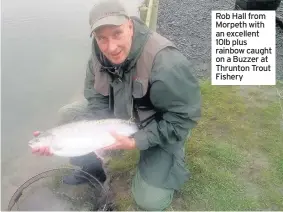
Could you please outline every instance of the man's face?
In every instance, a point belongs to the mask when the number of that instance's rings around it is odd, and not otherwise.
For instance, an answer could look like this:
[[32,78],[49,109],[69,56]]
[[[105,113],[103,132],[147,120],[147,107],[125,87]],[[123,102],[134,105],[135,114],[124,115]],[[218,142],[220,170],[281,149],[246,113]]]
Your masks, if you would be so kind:
[[125,60],[128,56],[131,48],[133,33],[133,26],[132,21],[128,20],[123,25],[119,26],[109,25],[98,28],[94,33],[97,43],[102,53],[106,56],[108,60],[115,64],[120,64],[125,61]]

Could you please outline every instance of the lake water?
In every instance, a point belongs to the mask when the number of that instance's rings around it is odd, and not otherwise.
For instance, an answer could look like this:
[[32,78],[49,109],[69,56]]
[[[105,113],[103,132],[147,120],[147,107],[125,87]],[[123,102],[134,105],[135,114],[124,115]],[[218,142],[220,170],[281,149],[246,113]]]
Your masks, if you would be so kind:
[[[32,155],[27,145],[27,141],[31,138],[33,131],[51,127],[57,122],[57,111],[60,107],[81,97],[86,64],[90,51],[91,40],[89,36],[88,14],[91,7],[97,0],[2,0],[2,7],[2,100],[2,124],[1,153],[2,173],[1,177],[2,183],[2,210],[6,209],[9,200],[17,187],[30,177],[55,165],[66,162],[63,158],[37,157]],[[142,0],[122,0],[130,14],[138,16],[138,7]]]

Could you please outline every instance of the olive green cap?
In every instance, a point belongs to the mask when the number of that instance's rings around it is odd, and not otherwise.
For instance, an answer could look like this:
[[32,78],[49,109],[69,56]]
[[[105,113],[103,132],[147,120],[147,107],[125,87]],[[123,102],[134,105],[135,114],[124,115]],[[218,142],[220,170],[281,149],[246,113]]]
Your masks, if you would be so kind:
[[119,0],[99,0],[99,3],[98,3],[91,8],[89,15],[89,22],[91,29],[90,35],[91,37],[93,31],[99,27],[106,25],[114,25],[118,26],[123,24],[128,18],[129,16],[126,11],[126,10],[122,4]]

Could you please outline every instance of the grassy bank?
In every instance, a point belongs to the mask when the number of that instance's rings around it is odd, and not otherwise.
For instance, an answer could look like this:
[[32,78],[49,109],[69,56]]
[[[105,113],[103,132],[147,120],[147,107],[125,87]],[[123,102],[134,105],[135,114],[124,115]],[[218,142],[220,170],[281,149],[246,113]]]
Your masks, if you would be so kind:
[[[167,210],[283,210],[283,129],[280,130],[280,107],[275,86],[211,86],[209,81],[201,84],[203,100],[202,118],[186,145],[186,156],[187,166],[193,175],[180,192],[176,193],[172,206]],[[123,157],[116,158],[109,162],[113,175],[113,190],[118,193],[116,198],[119,210],[135,210],[129,189],[131,180],[138,157],[138,151],[124,152]],[[282,82],[278,87],[283,90]]]

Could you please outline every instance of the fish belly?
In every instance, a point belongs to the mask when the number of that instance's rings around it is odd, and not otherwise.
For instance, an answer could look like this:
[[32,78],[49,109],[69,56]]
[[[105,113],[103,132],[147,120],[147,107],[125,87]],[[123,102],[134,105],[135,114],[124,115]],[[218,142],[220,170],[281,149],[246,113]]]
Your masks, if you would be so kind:
[[72,157],[85,155],[112,144],[116,141],[115,140],[108,132],[101,132],[91,136],[70,136],[58,139],[56,139],[51,143],[50,147],[50,151],[54,154],[59,156]]

